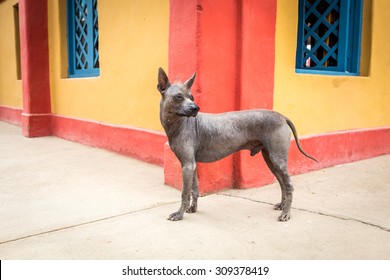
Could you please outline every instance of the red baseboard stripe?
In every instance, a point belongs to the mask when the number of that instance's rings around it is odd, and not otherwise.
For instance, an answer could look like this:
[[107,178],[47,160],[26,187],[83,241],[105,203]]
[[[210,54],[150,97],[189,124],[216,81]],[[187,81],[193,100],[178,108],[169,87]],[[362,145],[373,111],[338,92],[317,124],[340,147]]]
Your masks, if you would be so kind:
[[46,114],[32,114],[22,113],[21,119],[22,133],[25,136],[30,138],[33,137],[39,137],[48,136],[52,135],[51,128],[51,119],[52,115],[50,113]]
[[0,105],[0,120],[11,124],[20,126],[21,124],[21,119],[22,109],[14,107]]
[[52,131],[55,136],[65,139],[96,147],[102,148],[113,151],[150,163],[163,166],[164,156],[164,144],[167,140],[166,136],[162,133],[133,127],[123,126],[119,126],[91,121],[66,117],[58,115],[52,115]]
[[300,141],[302,146],[306,152],[316,158],[319,162],[317,163],[304,157],[298,150],[295,143],[292,140],[291,145],[289,161],[290,169],[290,174],[297,174],[320,169],[337,165],[365,159],[390,153],[390,127],[378,127],[380,128],[362,129],[336,132],[304,137]]
[[[318,163],[302,155],[299,151],[294,140],[291,141],[291,147],[289,153],[289,174],[295,175],[347,163],[387,154],[390,154],[390,127],[379,127],[379,128],[351,130],[308,136],[300,138],[301,145],[306,152],[317,159]],[[275,179],[262,160],[260,164],[256,157],[252,158],[248,156],[245,163],[248,168],[241,170],[241,181],[236,182],[236,187],[245,188],[267,185],[272,181],[269,176]],[[259,168],[251,168],[255,163]],[[250,180],[245,179],[250,177]]]

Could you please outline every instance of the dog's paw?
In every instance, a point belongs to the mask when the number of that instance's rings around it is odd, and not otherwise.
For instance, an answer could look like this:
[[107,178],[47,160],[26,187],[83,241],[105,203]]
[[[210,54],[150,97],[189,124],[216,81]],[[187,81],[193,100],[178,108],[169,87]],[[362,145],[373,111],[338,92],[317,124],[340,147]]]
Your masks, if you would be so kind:
[[195,213],[197,210],[197,205],[193,205],[195,204],[191,205],[186,211],[188,213]]
[[283,202],[279,203],[278,203],[274,205],[274,209],[277,210],[282,211],[284,209],[285,205],[285,203],[281,203]]
[[290,213],[283,213],[279,216],[278,220],[284,222],[288,221],[290,219],[291,215]]
[[173,213],[169,216],[167,220],[174,221],[178,221],[183,219],[183,214],[179,212],[174,212],[176,213]]

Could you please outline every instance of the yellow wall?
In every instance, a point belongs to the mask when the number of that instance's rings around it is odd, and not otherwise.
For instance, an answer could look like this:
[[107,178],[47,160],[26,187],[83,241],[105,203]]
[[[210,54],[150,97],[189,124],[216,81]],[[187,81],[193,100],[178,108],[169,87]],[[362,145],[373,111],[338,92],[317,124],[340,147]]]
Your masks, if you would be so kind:
[[16,42],[17,40],[15,30],[16,23],[15,22],[14,8],[13,7],[18,1],[14,0],[0,1],[0,105],[19,108],[22,108],[22,89],[21,80],[18,80],[17,69],[17,53]]
[[[160,96],[156,90],[156,74],[158,66],[168,67],[169,0],[98,0],[99,20],[100,76],[95,78],[69,79],[67,73],[66,0],[49,0],[48,4],[49,8],[49,45],[52,109],[53,113],[71,117],[100,121],[108,123],[133,126],[156,130],[161,130],[158,114]],[[278,0],[277,9],[274,96],[274,109],[283,113],[293,120],[301,135],[367,127],[390,126],[390,33],[387,21],[390,17],[390,0],[365,0],[363,27],[361,77],[295,74],[295,59],[298,15],[298,0]],[[0,105],[22,108],[21,81],[17,79],[15,25],[13,7],[18,0],[0,1]]]
[[390,31],[388,23],[390,16],[390,0],[379,0],[373,1],[365,0],[363,20],[362,58],[361,71],[363,75],[355,77],[345,76],[312,75],[295,73],[295,64],[297,37],[298,7],[298,0],[278,0],[276,30],[276,52],[274,98],[274,109],[281,112],[293,120],[300,134],[316,134],[326,132],[359,128],[390,126]]
[[104,0],[98,0],[99,47],[100,65],[100,76],[93,78],[81,78],[73,79],[67,78],[66,4],[66,0],[49,0],[49,38],[52,111],[56,114],[120,125],[129,125],[148,129],[161,130],[158,113],[160,96],[156,89],[157,79],[157,72],[159,65],[167,69],[168,61],[169,0],[118,0],[114,1]]

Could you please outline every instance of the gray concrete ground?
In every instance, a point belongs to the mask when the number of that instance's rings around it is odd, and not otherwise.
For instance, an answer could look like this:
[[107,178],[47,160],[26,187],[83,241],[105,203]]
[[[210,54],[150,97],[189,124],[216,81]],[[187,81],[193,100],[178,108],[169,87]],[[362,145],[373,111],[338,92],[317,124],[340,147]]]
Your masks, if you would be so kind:
[[291,220],[286,223],[276,221],[279,213],[271,206],[280,199],[280,188],[275,184],[265,187],[246,190],[227,190],[200,198],[198,214],[186,214],[184,221],[172,222],[166,220],[167,216],[179,207],[180,192],[164,185],[162,168],[106,151],[50,137],[28,139],[21,136],[20,128],[0,122],[0,259],[386,259],[390,259],[390,155],[383,156],[292,177],[295,187],[295,194]]

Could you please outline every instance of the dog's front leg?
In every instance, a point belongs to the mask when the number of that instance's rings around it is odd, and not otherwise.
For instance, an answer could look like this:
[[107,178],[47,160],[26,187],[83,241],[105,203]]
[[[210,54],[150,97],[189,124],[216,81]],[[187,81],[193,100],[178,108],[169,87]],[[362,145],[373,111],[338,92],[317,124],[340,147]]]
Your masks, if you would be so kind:
[[192,201],[191,206],[185,211],[188,213],[195,213],[197,210],[197,203],[199,195],[199,191],[198,182],[197,173],[196,169],[195,169],[192,186],[191,193]]
[[171,214],[168,218],[168,220],[175,221],[182,220],[184,215],[184,212],[189,208],[191,195],[192,185],[194,181],[194,176],[196,176],[196,163],[194,162],[188,162],[190,163],[186,163],[182,164],[182,173],[183,183],[182,192],[181,205],[178,211]]

